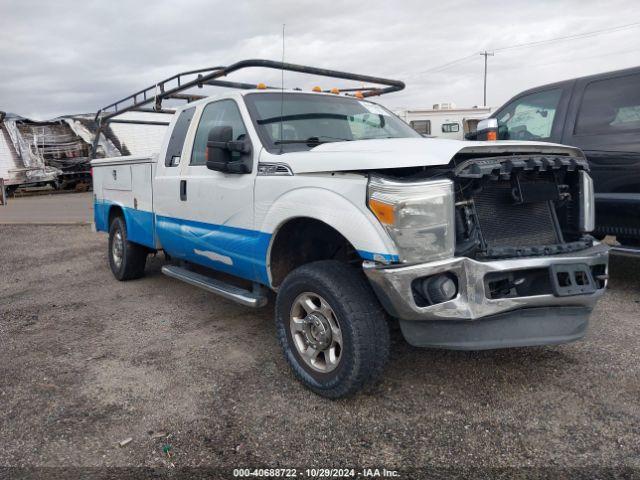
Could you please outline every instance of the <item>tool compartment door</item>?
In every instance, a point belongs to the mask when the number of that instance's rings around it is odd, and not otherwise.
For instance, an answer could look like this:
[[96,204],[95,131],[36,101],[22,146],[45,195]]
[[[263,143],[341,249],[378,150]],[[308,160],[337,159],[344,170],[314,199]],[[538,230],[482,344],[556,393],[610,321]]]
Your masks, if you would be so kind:
[[110,166],[101,167],[104,169],[103,174],[103,189],[110,190],[132,191],[132,176],[131,165],[112,165]]

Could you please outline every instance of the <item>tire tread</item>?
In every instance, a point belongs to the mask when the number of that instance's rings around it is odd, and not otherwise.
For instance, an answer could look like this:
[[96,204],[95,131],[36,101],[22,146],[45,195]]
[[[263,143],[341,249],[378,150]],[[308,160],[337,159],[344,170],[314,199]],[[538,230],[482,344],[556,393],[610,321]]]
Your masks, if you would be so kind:
[[390,337],[386,315],[363,273],[345,263],[333,260],[323,260],[304,265],[290,273],[282,284],[280,291],[286,290],[300,280],[311,281],[328,289],[333,297],[339,302],[353,328],[353,362],[343,382],[327,388],[310,383],[308,374],[296,361],[294,356],[287,351],[289,347],[285,328],[288,328],[288,311],[284,312],[281,303],[276,301],[276,318],[278,337],[285,353],[285,357],[297,378],[318,394],[331,398],[338,398],[350,395],[375,383],[381,376],[389,357]]

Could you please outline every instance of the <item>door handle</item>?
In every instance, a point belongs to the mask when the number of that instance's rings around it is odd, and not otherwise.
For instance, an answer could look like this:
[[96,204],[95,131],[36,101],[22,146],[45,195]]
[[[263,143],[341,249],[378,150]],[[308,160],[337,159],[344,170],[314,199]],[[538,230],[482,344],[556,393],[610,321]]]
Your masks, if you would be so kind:
[[187,185],[186,180],[181,180],[180,183],[180,200],[182,201],[186,201],[187,199]]

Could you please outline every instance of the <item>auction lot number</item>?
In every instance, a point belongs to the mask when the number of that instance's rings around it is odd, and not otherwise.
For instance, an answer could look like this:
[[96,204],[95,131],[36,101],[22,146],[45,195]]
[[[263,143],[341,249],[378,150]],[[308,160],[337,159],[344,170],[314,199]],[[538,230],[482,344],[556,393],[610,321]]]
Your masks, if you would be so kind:
[[399,478],[399,473],[394,470],[371,468],[365,468],[360,470],[345,468],[310,468],[306,469],[286,468],[258,468],[254,469],[248,468],[233,469],[233,476],[238,478],[247,477],[261,477],[304,478],[304,477],[315,478]]

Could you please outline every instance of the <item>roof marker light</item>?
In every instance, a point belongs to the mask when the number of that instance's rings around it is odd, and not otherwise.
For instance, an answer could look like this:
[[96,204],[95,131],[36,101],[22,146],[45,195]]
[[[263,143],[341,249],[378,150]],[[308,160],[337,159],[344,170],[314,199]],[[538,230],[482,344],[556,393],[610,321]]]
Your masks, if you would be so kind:
[[256,85],[257,90],[258,89],[267,89],[266,84],[265,84],[261,82]]
[[360,91],[356,91],[355,94],[354,94],[356,98],[362,99],[364,98],[364,94]]
[[315,92],[320,92],[322,91],[320,86],[316,86],[312,88],[312,91]]
[[333,94],[339,94],[340,92],[341,91],[337,88],[336,87],[332,88],[330,92]]

